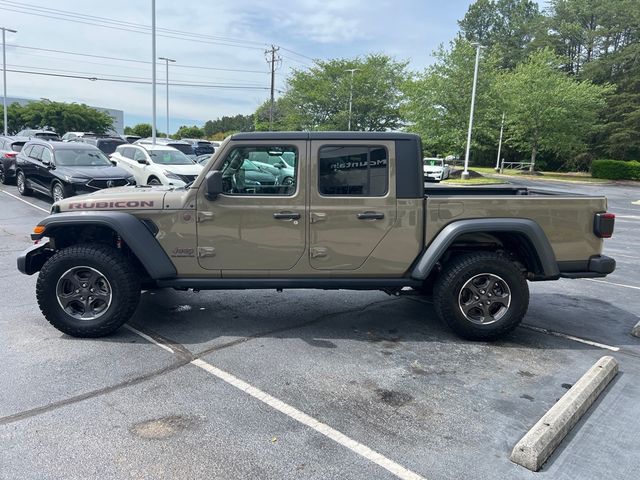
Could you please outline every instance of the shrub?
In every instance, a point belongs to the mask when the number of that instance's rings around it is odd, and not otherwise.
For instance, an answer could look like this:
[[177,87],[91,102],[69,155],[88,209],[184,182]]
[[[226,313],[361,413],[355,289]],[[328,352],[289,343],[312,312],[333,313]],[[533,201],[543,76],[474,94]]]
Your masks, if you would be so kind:
[[636,161],[603,160],[602,160],[594,160],[592,164],[592,176],[595,178],[611,179],[612,180],[625,179],[640,180],[640,162]]

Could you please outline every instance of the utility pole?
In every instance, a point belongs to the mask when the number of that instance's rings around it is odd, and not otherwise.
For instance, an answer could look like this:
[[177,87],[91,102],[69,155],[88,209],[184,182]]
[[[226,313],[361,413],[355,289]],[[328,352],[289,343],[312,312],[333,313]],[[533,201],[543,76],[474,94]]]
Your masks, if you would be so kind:
[[280,61],[280,57],[276,55],[280,48],[275,46],[276,45],[271,45],[271,49],[265,51],[265,55],[267,55],[267,61],[271,66],[270,102],[269,113],[269,129],[273,131],[273,111],[274,103],[275,81],[275,71]]
[[351,73],[350,84],[349,110],[348,123],[348,131],[352,130],[351,129],[352,108],[353,94],[353,84],[354,74],[355,72],[361,70],[356,68],[351,68],[353,69],[346,69],[345,71]]
[[3,67],[3,105],[4,135],[7,136],[8,134],[8,124],[7,101],[7,90],[6,67],[5,35],[6,32],[17,33],[17,31],[4,27],[0,27],[2,31],[2,45]]
[[466,149],[465,157],[464,168],[463,172],[461,176],[462,179],[468,179],[469,177],[468,167],[469,161],[470,149],[472,130],[474,110],[476,90],[480,55],[480,51],[482,47],[479,43],[473,43],[477,48],[475,62],[473,82],[472,90],[470,114],[468,130]]
[[166,126],[166,133],[165,137],[169,139],[169,62],[176,62],[176,60],[164,57],[160,57],[157,59],[165,61],[166,67]]
[[499,142],[497,158],[495,170],[498,171],[500,170],[500,159],[502,142],[503,134],[504,121],[505,117],[505,113],[503,112],[500,131]]
[[151,0],[152,8],[152,80],[152,144],[155,145],[157,132],[156,131],[156,15],[155,0]]

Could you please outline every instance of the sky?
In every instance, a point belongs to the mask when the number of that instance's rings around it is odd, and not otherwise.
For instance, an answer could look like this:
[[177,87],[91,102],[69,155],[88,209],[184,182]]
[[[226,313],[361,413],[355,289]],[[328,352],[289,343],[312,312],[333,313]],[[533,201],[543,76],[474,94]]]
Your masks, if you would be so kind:
[[[156,0],[157,56],[175,59],[169,66],[170,132],[185,124],[201,126],[205,121],[227,115],[250,114],[269,97],[269,68],[264,52],[272,45],[280,46],[281,63],[276,73],[276,88],[283,91],[288,71],[310,67],[314,59],[349,58],[375,53],[384,53],[409,62],[411,70],[422,70],[433,61],[431,54],[438,45],[452,40],[458,30],[457,20],[463,18],[471,0],[289,0],[266,2],[262,0],[196,0],[182,1]],[[7,34],[7,96],[80,103],[125,111],[125,125],[151,121],[152,99],[151,75],[151,0],[112,0],[105,2],[70,0],[45,1],[37,0],[0,0],[0,25],[19,32]],[[157,123],[159,131],[166,131],[165,63],[157,64]],[[42,75],[18,73],[11,70],[46,73]]]

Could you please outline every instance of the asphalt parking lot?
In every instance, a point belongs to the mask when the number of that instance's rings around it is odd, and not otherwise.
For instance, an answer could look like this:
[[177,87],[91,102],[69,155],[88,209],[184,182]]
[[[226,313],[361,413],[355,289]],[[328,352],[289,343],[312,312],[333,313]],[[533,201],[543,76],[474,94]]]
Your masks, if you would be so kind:
[[[14,258],[30,244],[28,234],[50,205],[43,196],[20,200],[14,186],[0,188],[0,363],[0,479],[95,478],[305,478],[368,479],[399,478],[452,479],[538,479],[637,479],[640,438],[640,340],[629,333],[640,320],[640,207],[638,186],[544,183],[537,181],[517,181],[538,187],[608,195],[610,210],[618,215],[614,237],[606,243],[605,253],[617,259],[617,271],[603,280],[566,280],[531,284],[531,304],[523,326],[505,340],[493,344],[462,341],[438,321],[427,298],[391,297],[381,292],[263,291],[180,292],[169,290],[145,293],[132,322],[111,337],[92,340],[71,338],[54,329],[43,318],[35,302],[35,278],[19,274]],[[508,460],[514,444],[599,357],[612,354],[620,363],[620,373],[538,473],[532,473]]]

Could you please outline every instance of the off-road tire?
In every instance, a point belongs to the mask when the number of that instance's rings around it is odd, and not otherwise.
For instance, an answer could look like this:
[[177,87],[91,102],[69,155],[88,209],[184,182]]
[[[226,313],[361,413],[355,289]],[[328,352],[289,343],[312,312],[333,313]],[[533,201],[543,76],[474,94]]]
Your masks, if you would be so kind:
[[[455,333],[464,338],[472,340],[494,340],[514,330],[521,322],[527,310],[529,301],[529,291],[526,279],[516,264],[504,255],[491,252],[477,252],[479,253],[463,254],[446,264],[435,285],[433,299],[434,305],[438,315]],[[465,316],[460,305],[460,293],[467,282],[479,274],[490,274],[500,277],[509,288],[511,297],[510,304],[505,313],[493,323],[483,324],[474,323]]]
[[27,181],[26,177],[22,171],[18,171],[16,177],[16,182],[18,191],[21,196],[29,196],[33,194],[33,190],[27,186]]
[[[140,284],[134,268],[124,255],[114,248],[104,245],[82,244],[69,247],[59,251],[46,261],[39,274],[36,286],[36,294],[39,307],[46,318],[55,328],[71,336],[88,338],[105,336],[120,328],[133,314],[138,304],[140,296]],[[78,319],[67,313],[60,305],[57,295],[58,280],[69,270],[80,266],[89,267],[100,272],[110,285],[111,299],[109,306],[98,318],[87,320]]]

